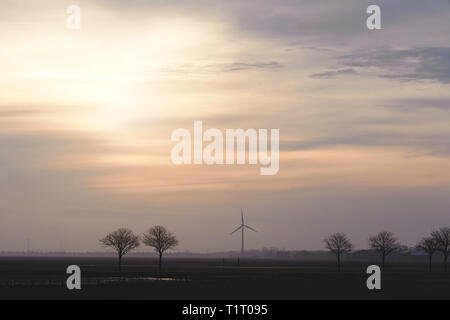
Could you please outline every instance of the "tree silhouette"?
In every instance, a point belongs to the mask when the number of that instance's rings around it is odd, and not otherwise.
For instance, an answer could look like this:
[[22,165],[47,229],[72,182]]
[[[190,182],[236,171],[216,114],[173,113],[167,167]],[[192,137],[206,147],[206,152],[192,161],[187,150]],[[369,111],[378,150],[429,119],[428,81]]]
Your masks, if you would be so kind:
[[447,272],[447,264],[448,256],[450,252],[450,228],[446,227],[440,229],[436,231],[433,231],[431,235],[435,240],[436,241],[438,246],[438,250],[443,254],[444,258],[444,272]]
[[428,255],[429,261],[429,272],[433,271],[432,270],[432,257],[434,254],[438,249],[438,243],[435,238],[431,237],[425,237],[417,244],[416,248],[423,251]]
[[159,255],[159,271],[162,267],[162,256],[165,251],[175,247],[178,245],[178,241],[174,235],[168,231],[165,227],[161,226],[154,226],[147,231],[143,236],[143,243],[148,246],[153,247]]
[[382,259],[382,268],[384,271],[385,261],[386,257],[392,253],[400,250],[404,247],[398,243],[397,239],[392,232],[387,231],[383,231],[374,236],[369,238],[369,242],[370,248],[376,251],[380,252]]
[[325,239],[324,240],[327,249],[331,251],[336,256],[337,260],[338,268],[338,272],[340,272],[341,268],[341,254],[344,254],[352,251],[353,245],[344,233],[334,233],[329,236]]
[[108,233],[104,238],[99,240],[104,247],[111,247],[116,251],[118,255],[118,259],[119,273],[122,274],[122,257],[129,252],[139,246],[139,237],[134,234],[130,229],[124,228],[119,228],[118,230]]

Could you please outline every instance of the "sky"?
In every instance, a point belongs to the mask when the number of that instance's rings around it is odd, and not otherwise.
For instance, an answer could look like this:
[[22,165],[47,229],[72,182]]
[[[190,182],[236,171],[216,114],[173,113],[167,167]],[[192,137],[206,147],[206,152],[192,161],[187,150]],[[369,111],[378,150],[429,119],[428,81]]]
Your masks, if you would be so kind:
[[[240,224],[240,207],[244,210],[246,223],[259,231],[247,234],[245,248],[324,249],[323,237],[334,232],[345,232],[358,248],[366,248],[368,237],[382,230],[393,231],[404,245],[413,246],[433,229],[450,225],[450,3],[446,0],[399,0],[395,1],[325,0],[238,1],[198,0],[175,1],[129,0],[56,1],[2,0],[0,10],[0,251],[25,250],[29,237],[31,250],[104,251],[98,240],[108,232],[126,226],[140,235],[153,225],[165,225],[181,241],[177,251],[206,252],[240,250],[240,234],[229,235]],[[194,120],[202,120],[204,128],[280,129],[280,169],[276,175],[261,176],[256,165],[173,165],[171,133],[180,127],[192,131]],[[368,30],[366,8],[372,4],[380,5],[382,30]],[[72,4],[81,7],[81,30],[67,29],[67,7]]]

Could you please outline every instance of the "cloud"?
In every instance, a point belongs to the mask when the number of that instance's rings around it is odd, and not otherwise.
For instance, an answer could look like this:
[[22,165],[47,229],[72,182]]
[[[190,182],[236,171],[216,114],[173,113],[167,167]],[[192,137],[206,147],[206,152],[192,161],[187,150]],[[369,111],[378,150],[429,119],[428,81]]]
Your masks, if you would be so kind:
[[279,63],[274,61],[273,61],[268,62],[247,63],[239,62],[233,63],[226,65],[224,65],[224,70],[229,71],[236,71],[254,69],[279,69],[283,66]]
[[0,118],[12,117],[25,116],[31,115],[38,114],[41,112],[36,110],[31,109],[17,110],[12,109],[10,110],[0,110]]
[[381,77],[408,81],[413,80],[434,80],[445,84],[450,83],[450,47],[420,47],[409,49],[399,49],[385,48],[372,51],[360,51],[339,57],[344,65],[347,66],[365,68],[376,68],[380,71],[377,75]]
[[448,134],[442,134],[440,135],[432,133],[422,134],[416,133],[412,134],[404,133],[397,133],[393,131],[383,133],[367,130],[369,131],[359,134],[344,134],[334,137],[325,136],[301,141],[295,141],[283,142],[280,146],[280,150],[285,151],[310,150],[321,150],[332,147],[375,148],[379,147],[386,148],[401,148],[405,150],[409,157],[418,157],[428,155],[448,158],[450,155],[450,144],[448,141]]
[[170,67],[160,69],[161,72],[186,74],[187,73],[208,73],[231,72],[237,71],[258,70],[277,70],[282,68],[284,66],[282,64],[276,61],[260,61],[256,62],[241,62],[219,63],[209,64],[205,65],[197,64],[185,64],[177,65]]
[[408,112],[433,109],[437,110],[446,111],[450,110],[450,98],[409,98],[405,99],[397,99],[393,101],[388,101],[383,104],[384,106],[396,111],[403,112]]
[[311,78],[324,78],[328,79],[330,78],[334,78],[341,75],[356,75],[359,73],[358,72],[351,68],[346,68],[348,69],[342,69],[334,71],[330,71],[321,73],[318,73],[310,75]]

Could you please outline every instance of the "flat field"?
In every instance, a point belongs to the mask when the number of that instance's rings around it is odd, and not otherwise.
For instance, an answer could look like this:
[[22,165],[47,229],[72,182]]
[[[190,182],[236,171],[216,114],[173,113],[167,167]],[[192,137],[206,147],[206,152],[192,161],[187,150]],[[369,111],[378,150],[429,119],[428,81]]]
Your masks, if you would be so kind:
[[[450,299],[450,273],[442,273],[443,266],[439,264],[433,265],[433,273],[428,273],[426,263],[409,263],[387,262],[386,268],[381,277],[382,290],[368,290],[366,286],[366,267],[377,262],[343,262],[341,274],[336,272],[336,265],[331,261],[309,262],[294,260],[263,260],[241,259],[238,266],[238,259],[194,259],[168,258],[164,260],[163,270],[159,273],[156,258],[124,258],[122,277],[118,274],[117,261],[112,258],[98,258],[76,257],[71,258],[39,257],[0,257],[0,299],[409,299]],[[77,265],[81,267],[82,290],[68,290],[66,286],[66,268],[70,265]]]

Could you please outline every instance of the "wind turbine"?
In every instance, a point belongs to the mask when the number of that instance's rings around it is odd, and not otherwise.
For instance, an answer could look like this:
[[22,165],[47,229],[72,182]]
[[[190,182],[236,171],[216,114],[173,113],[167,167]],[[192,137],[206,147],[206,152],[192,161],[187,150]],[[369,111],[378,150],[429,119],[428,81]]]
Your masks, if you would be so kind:
[[244,254],[244,229],[247,228],[255,232],[257,232],[258,231],[254,229],[244,223],[244,220],[242,208],[241,209],[241,225],[233,231],[230,235],[238,231],[239,230],[241,230],[241,254]]

